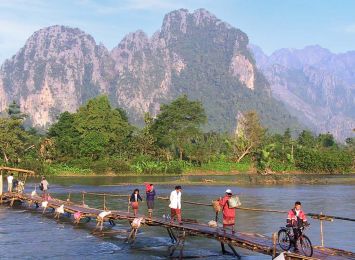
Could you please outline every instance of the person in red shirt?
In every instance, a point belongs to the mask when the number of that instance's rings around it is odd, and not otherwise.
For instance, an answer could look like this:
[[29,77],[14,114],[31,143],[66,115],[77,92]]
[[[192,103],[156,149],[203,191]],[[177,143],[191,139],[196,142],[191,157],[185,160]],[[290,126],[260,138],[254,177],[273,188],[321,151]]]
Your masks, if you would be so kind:
[[223,230],[225,231],[227,227],[232,227],[232,233],[235,233],[235,216],[236,216],[235,212],[235,208],[229,208],[228,204],[228,200],[232,197],[232,191],[229,189],[227,189],[224,197],[219,199],[219,203],[222,208],[223,216]]
[[309,225],[305,214],[302,209],[301,203],[300,201],[296,201],[293,209],[292,209],[288,212],[287,221],[287,226],[293,228],[294,238],[293,244],[294,244],[295,251],[298,251],[297,244],[296,242],[301,233],[300,228],[301,227],[305,225],[307,226]]

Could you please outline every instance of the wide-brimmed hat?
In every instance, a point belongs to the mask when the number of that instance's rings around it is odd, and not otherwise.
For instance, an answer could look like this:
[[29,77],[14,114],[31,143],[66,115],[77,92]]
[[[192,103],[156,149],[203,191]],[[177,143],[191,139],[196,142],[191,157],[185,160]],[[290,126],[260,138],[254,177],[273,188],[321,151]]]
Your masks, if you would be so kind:
[[228,189],[224,192],[228,193],[232,193],[231,189]]

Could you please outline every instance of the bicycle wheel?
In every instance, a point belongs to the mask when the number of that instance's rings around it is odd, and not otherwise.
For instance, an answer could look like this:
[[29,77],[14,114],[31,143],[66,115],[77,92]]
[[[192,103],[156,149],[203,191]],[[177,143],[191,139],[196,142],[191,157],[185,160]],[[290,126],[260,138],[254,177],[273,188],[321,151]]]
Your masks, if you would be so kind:
[[303,255],[308,256],[306,257],[311,257],[313,254],[313,249],[312,244],[310,240],[306,235],[301,235],[303,236],[300,236],[297,242],[299,246],[297,247],[302,250]]
[[290,236],[286,230],[284,229],[280,229],[278,233],[278,243],[282,250],[287,251],[290,249],[291,245],[291,240]]

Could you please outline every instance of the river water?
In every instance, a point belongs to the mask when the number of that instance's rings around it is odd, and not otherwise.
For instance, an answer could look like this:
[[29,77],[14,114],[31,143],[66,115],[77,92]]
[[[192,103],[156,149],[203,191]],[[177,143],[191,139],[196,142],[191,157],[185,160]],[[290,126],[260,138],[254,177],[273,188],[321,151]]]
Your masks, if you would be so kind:
[[[167,251],[170,241],[166,230],[159,227],[142,227],[136,241],[132,246],[124,242],[127,233],[107,238],[92,235],[92,225],[83,225],[75,226],[65,219],[55,220],[48,214],[43,215],[39,212],[18,207],[11,209],[0,205],[0,259],[36,259],[40,258],[61,259],[128,259],[167,259]],[[355,185],[254,185],[234,186],[229,187],[239,196],[244,207],[250,207],[289,210],[297,199],[302,201],[305,212],[320,213],[354,218],[355,214]],[[178,184],[175,177],[157,177],[153,178],[145,177],[89,177],[81,178],[60,177],[49,179],[51,195],[64,199],[68,197],[68,191],[72,201],[81,202],[81,191],[122,194],[128,194],[136,187],[144,191],[143,181],[158,181],[169,182],[172,184],[155,185],[159,196],[168,196],[174,185]],[[286,214],[241,211],[237,212],[237,230],[264,234],[269,236],[285,223]],[[326,246],[355,251],[355,223],[338,220],[332,222],[324,222],[324,234]],[[184,253],[186,257],[198,257],[206,259],[224,259],[229,257],[220,256],[220,247],[217,242],[209,239],[195,237],[189,238],[186,243]],[[213,199],[223,196],[226,186],[217,186],[185,185],[183,189],[183,200],[210,203]],[[214,211],[210,208],[185,204],[183,208],[183,217],[198,220],[206,223],[214,218]],[[311,228],[306,231],[314,245],[320,245],[320,221],[310,219]],[[106,202],[109,209],[127,209],[127,198],[109,198]],[[167,201],[157,200],[154,215],[159,216],[168,213],[168,205]],[[236,249],[246,259],[271,259],[265,256],[241,249]],[[103,207],[103,199],[87,195],[85,203],[92,207]],[[125,230],[129,225],[125,222],[119,222],[114,229]],[[27,191],[33,190],[34,183],[27,183]],[[142,213],[146,211],[145,203],[142,203],[140,209]],[[138,184],[120,185],[129,182]]]

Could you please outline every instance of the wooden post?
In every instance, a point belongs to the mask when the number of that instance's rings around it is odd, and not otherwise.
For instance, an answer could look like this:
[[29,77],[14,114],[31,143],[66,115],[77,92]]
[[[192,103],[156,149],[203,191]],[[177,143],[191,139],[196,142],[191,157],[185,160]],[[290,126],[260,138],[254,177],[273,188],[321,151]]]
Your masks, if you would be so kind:
[[104,193],[103,197],[104,201],[103,202],[103,209],[106,210],[106,196]]
[[86,193],[82,192],[82,204],[84,207],[85,203],[85,194]]
[[273,258],[277,257],[276,256],[276,248],[277,238],[277,234],[276,232],[272,234],[273,248]]
[[[323,226],[323,222],[321,218],[320,219],[320,230],[321,242],[321,246],[324,247],[324,241]],[[322,215],[324,213],[321,212],[320,214]]]
[[3,187],[3,171],[1,168],[0,173],[0,188],[1,202],[2,202]]
[[69,191],[68,195],[67,202],[70,202],[71,194]]
[[130,213],[130,196],[128,196],[128,213]]

